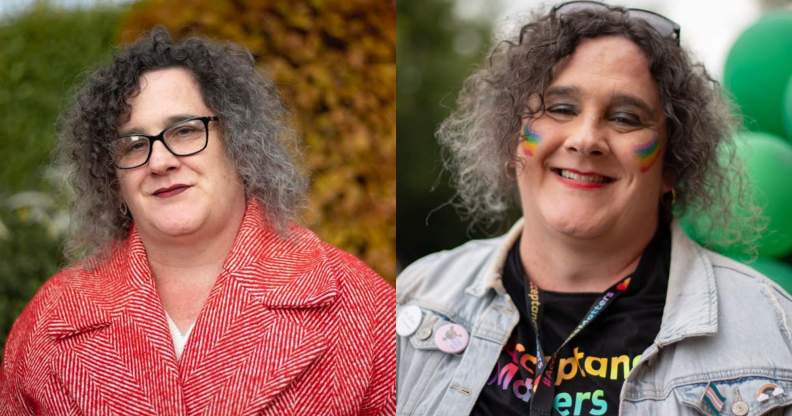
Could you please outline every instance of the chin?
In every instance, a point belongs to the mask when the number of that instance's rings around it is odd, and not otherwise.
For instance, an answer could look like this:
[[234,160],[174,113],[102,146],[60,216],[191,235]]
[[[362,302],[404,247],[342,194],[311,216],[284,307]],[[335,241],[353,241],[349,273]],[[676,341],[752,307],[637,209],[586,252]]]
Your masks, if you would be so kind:
[[558,233],[569,237],[584,240],[593,239],[605,234],[610,227],[601,219],[590,216],[582,216],[579,214],[571,214],[557,213],[554,215],[546,216],[545,221],[549,227]]
[[199,229],[202,223],[201,216],[190,213],[182,213],[181,215],[170,217],[160,218],[153,222],[153,228],[158,232],[164,235],[175,237],[187,235],[193,233]]
[[199,227],[188,224],[181,223],[177,224],[162,224],[155,227],[159,233],[172,237],[177,237],[191,234],[195,232]]

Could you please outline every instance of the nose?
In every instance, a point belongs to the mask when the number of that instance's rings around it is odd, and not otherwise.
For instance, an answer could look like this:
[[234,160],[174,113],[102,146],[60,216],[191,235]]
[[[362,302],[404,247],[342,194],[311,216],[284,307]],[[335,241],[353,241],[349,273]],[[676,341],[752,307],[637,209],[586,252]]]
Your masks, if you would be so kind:
[[601,156],[607,154],[609,151],[606,138],[606,131],[597,117],[580,117],[573,127],[568,137],[564,146],[567,151],[588,156]]
[[161,141],[154,141],[152,145],[151,153],[148,165],[150,170],[155,173],[163,173],[178,166],[180,162],[178,158],[169,151]]

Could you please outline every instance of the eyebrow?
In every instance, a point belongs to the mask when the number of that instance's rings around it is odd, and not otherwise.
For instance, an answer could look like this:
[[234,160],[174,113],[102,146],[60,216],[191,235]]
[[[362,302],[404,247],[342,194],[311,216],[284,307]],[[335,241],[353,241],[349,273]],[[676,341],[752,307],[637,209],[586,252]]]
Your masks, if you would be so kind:
[[[635,107],[646,113],[652,119],[656,118],[656,111],[642,99],[633,95],[617,93],[612,95],[611,98],[610,107],[622,105]],[[573,98],[578,99],[582,94],[581,90],[577,87],[571,86],[554,86],[547,89],[545,93],[545,98]]]
[[[173,115],[165,119],[165,123],[166,129],[179,122],[192,118],[199,117],[193,114],[176,114],[178,115]],[[143,133],[144,129],[136,126],[119,131],[118,135],[120,137],[132,135],[148,135],[145,133]]]
[[581,94],[580,89],[576,87],[564,86],[552,86],[546,90],[544,94],[545,98],[551,97],[568,98],[578,98]]

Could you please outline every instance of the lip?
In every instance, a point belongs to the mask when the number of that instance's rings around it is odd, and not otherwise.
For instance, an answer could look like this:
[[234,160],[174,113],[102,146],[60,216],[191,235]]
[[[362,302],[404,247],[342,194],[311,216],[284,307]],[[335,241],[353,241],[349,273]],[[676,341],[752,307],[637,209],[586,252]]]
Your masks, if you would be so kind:
[[[594,171],[582,171],[570,168],[555,167],[550,169],[553,174],[564,184],[573,188],[593,190],[594,189],[602,189],[615,182],[616,178]],[[560,171],[562,170],[568,171],[579,175],[588,176],[600,176],[608,178],[610,181],[601,183],[585,182],[579,181],[561,176]]]
[[160,188],[153,192],[152,195],[159,198],[168,198],[179,194],[183,192],[191,187],[190,185],[182,184],[177,184],[167,187]]

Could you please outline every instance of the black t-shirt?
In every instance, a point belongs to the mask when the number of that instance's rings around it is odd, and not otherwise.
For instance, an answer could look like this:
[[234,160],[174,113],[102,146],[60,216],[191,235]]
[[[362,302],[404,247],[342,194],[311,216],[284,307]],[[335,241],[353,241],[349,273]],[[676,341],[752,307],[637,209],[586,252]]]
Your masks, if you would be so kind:
[[[555,365],[554,381],[555,385],[552,414],[565,416],[617,414],[620,389],[626,377],[643,352],[653,341],[659,330],[665,301],[670,257],[670,233],[668,225],[661,225],[642,256],[625,293],[615,299],[610,305],[562,349]],[[518,241],[510,251],[503,273],[503,285],[520,312],[520,319],[498,360],[474,407],[472,414],[500,416],[529,414],[532,382],[535,363],[535,339],[525,295],[528,286],[520,257]],[[557,349],[580,322],[601,293],[562,293],[539,290],[541,308],[540,323],[542,349],[548,357]]]

